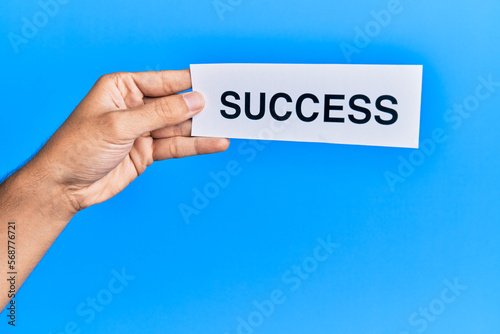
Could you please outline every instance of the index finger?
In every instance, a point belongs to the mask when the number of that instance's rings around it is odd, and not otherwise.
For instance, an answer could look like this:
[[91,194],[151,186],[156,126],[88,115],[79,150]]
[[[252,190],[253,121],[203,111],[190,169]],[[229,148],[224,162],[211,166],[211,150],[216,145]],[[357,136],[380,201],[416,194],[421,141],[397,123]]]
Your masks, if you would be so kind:
[[133,79],[135,83],[144,96],[154,97],[158,97],[170,95],[184,91],[191,88],[191,77],[189,68],[184,70],[173,70],[155,71],[137,72],[131,73]]

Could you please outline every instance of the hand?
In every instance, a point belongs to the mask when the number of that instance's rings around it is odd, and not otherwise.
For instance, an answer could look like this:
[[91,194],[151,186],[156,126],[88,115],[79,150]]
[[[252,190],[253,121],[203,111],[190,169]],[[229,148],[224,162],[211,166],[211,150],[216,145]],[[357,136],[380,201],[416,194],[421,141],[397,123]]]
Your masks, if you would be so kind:
[[[34,157],[23,167],[0,184],[0,246],[2,258],[7,257],[7,241],[12,241],[18,251],[16,258],[16,288],[18,289],[76,212],[91,205],[107,200],[122,190],[156,160],[160,160],[225,151],[230,144],[227,138],[191,138],[191,118],[204,108],[204,100],[200,93],[175,94],[191,88],[190,71],[171,71],[131,73],[117,73],[103,76],[65,122]],[[8,291],[11,287],[7,280],[0,280],[0,291]],[[0,306],[6,305],[12,296],[1,293]],[[0,271],[5,273],[14,269],[7,267],[7,261],[0,261]],[[16,239],[11,240],[13,230],[9,232],[9,224],[15,225]]]
[[36,161],[44,165],[44,169],[53,171],[55,184],[64,185],[64,190],[76,211],[111,198],[122,190],[155,161],[225,151],[229,145],[228,139],[191,137],[191,118],[204,108],[204,100],[200,93],[175,94],[191,88],[190,70],[177,71],[146,72],[132,73],[116,73],[103,76],[60,128],[48,142],[38,155]]

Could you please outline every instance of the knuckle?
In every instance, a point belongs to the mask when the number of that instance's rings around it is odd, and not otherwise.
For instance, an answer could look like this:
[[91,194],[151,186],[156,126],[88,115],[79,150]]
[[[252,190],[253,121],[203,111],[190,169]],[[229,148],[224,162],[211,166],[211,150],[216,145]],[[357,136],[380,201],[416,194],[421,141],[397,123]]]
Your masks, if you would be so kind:
[[115,73],[110,73],[102,75],[98,80],[99,83],[115,83],[119,80],[124,79],[130,73],[124,72],[113,72]]
[[109,75],[111,76],[111,77],[116,80],[117,79],[123,79],[128,77],[129,75],[130,77],[130,73],[126,72],[116,72]]
[[174,91],[172,84],[170,81],[169,75],[169,71],[165,70],[161,70],[163,71],[160,71],[161,75],[161,78],[164,92],[171,93],[175,92]]
[[195,140],[194,149],[195,155],[199,155],[201,153],[200,148],[200,142],[199,138],[196,138]]
[[171,143],[169,146],[169,154],[172,159],[177,159],[181,157],[180,147],[178,138],[174,137],[173,139],[172,137]]
[[104,84],[111,82],[113,79],[113,75],[112,73],[110,74],[105,74],[100,77],[97,81],[97,83]]

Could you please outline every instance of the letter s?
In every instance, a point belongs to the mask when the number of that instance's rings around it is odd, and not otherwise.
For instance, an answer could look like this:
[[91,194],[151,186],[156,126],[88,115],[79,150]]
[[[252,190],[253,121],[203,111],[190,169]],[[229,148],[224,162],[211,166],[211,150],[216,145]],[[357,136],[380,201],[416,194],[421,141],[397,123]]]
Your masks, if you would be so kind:
[[238,117],[240,115],[241,111],[241,107],[237,104],[227,101],[227,96],[231,96],[235,98],[235,100],[240,100],[240,97],[236,92],[232,91],[227,91],[222,94],[221,98],[221,102],[224,106],[232,108],[235,110],[234,114],[228,114],[225,109],[220,111],[222,116],[228,119],[234,119]]
[[370,99],[365,95],[360,94],[356,95],[355,95],[350,99],[349,104],[351,109],[362,113],[366,116],[362,119],[358,119],[353,116],[355,115],[349,114],[348,116],[351,121],[356,124],[363,124],[367,123],[370,119],[371,118],[371,114],[370,110],[364,107],[359,106],[355,104],[355,101],[359,99],[363,100],[367,104],[371,103]]
[[384,112],[389,113],[393,117],[389,120],[383,120],[379,115],[375,116],[376,121],[381,124],[384,125],[389,125],[393,124],[397,121],[398,117],[398,113],[393,109],[384,106],[380,103],[384,100],[388,100],[392,102],[392,104],[397,105],[398,103],[396,99],[392,96],[388,95],[384,95],[379,97],[376,101],[376,108],[381,111]]

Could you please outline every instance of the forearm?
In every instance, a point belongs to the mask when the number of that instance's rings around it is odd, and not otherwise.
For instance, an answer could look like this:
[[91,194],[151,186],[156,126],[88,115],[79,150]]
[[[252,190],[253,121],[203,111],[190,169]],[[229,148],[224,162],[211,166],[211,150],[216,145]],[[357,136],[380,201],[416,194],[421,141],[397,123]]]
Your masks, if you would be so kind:
[[42,167],[36,156],[32,161],[5,180],[0,186],[0,307],[5,307],[9,301],[9,292],[11,285],[7,280],[11,275],[7,272],[14,272],[16,292],[35,267],[76,212],[73,208],[71,201],[65,194],[63,187],[55,183],[50,166]]

